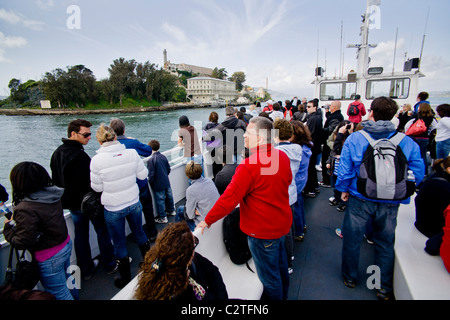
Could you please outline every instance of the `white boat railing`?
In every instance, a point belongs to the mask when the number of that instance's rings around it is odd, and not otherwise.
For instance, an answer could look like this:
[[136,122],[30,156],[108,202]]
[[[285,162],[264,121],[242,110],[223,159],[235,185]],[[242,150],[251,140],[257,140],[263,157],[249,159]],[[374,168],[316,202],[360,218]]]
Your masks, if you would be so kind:
[[[190,185],[185,173],[185,167],[187,160],[183,155],[184,147],[176,147],[167,151],[161,153],[168,158],[171,167],[171,171],[169,178],[175,203],[177,203],[185,198],[186,194],[186,189]],[[9,255],[9,243],[4,240],[3,235],[0,234],[0,275],[4,274],[6,268]],[[97,257],[100,253],[96,233],[91,223],[89,237],[92,257]],[[75,239],[74,226],[73,221],[69,210],[64,210],[64,215],[71,239]],[[208,161],[204,162],[205,175],[210,176],[212,172],[211,166],[207,165]],[[71,264],[76,265],[76,259],[75,250],[73,246],[71,258]],[[0,233],[3,226],[4,217],[0,217]],[[205,152],[204,157],[206,159],[212,159],[209,153]],[[127,235],[131,233],[127,223],[126,224],[126,233]],[[149,161],[150,157],[148,157],[143,159],[145,164]],[[8,203],[7,205],[12,212],[12,204]],[[153,201],[154,208],[154,212],[156,212],[155,201]],[[146,223],[144,216],[143,217],[143,224]],[[202,149],[206,151],[206,147]]]

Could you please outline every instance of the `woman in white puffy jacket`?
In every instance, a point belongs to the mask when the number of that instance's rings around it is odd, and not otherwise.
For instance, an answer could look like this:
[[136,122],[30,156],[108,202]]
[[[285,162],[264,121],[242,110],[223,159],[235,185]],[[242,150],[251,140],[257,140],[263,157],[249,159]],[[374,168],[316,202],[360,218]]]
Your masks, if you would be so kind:
[[144,258],[146,252],[150,249],[150,243],[142,227],[142,206],[139,200],[139,190],[136,179],[143,180],[148,176],[148,171],[138,153],[133,149],[128,149],[118,141],[115,132],[110,128],[102,124],[97,131],[96,137],[101,146],[96,155],[92,158],[90,167],[91,171],[91,186],[94,191],[102,193],[101,201],[104,206],[105,220],[114,245],[116,258],[119,262],[119,270],[121,278],[115,280],[115,285],[121,289],[131,280],[130,263],[126,246],[125,219],[127,219],[135,241],[139,246],[141,252]]

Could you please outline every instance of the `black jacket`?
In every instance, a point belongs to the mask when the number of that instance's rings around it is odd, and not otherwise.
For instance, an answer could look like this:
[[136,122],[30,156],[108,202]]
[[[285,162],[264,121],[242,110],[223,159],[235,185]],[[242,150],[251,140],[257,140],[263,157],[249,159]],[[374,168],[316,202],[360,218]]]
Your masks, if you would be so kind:
[[344,118],[341,112],[341,110],[337,110],[329,115],[324,125],[324,138],[325,140],[333,133],[335,129],[339,124],[340,122],[344,121]]
[[62,190],[54,187],[50,187],[45,190],[42,190],[32,195],[29,199],[25,199],[18,204],[14,209],[14,216],[15,226],[9,223],[5,225],[3,232],[6,240],[20,250],[28,250],[33,253],[42,250],[51,248],[64,242],[67,238],[68,232],[63,213],[63,209],[60,200]]
[[81,210],[81,203],[84,196],[91,191],[90,180],[90,157],[84,150],[83,145],[77,141],[63,138],[62,140],[63,144],[55,150],[52,156],[50,165],[52,173],[52,177],[53,183],[57,186],[65,189],[62,199],[63,208],[76,211],[77,210]]
[[415,199],[416,213],[416,217],[415,226],[420,232],[429,238],[437,234],[441,233],[445,224],[444,211],[450,203],[450,175],[443,171],[436,173],[422,183]]
[[237,168],[238,164],[226,164],[217,174],[214,180],[214,182],[217,188],[220,195],[222,195],[225,191],[232,179],[234,175]]
[[319,109],[318,112],[315,112],[308,115],[307,120],[307,125],[310,131],[314,146],[310,150],[315,154],[319,154],[321,150],[321,145],[323,140],[324,132],[323,133],[322,118],[321,112]]
[[[205,289],[205,296],[202,300],[212,300],[219,301],[228,300],[228,294],[226,288],[219,270],[213,263],[196,252],[191,265],[189,268],[191,277]],[[191,286],[189,284],[186,291],[182,294],[178,296],[175,300],[184,302],[193,301],[198,301],[196,298]]]
[[[216,128],[221,131],[222,135],[222,139],[223,145],[226,145],[233,149],[235,155],[240,154],[245,147],[244,144],[244,138],[243,136],[246,130],[246,124],[241,120],[233,116],[229,116]],[[235,138],[231,141],[227,141],[227,138],[233,137]]]

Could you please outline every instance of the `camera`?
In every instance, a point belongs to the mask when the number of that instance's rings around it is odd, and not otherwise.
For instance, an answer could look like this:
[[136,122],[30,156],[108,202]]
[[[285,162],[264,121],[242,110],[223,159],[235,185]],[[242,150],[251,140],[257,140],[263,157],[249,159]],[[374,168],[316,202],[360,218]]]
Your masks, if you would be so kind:
[[346,127],[346,130],[350,130],[352,126],[350,125],[352,124],[348,124]]

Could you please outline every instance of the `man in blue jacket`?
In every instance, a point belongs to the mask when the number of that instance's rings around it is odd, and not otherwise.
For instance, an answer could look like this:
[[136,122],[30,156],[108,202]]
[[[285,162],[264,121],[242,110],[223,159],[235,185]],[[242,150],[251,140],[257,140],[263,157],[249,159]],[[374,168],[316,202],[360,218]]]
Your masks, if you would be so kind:
[[[368,141],[361,132],[355,132],[347,138],[342,151],[336,186],[337,190],[342,191],[342,201],[348,201],[343,224],[343,236],[342,271],[345,286],[354,288],[358,274],[358,270],[360,247],[367,225],[371,220],[374,231],[373,238],[375,245],[375,265],[380,268],[381,278],[381,286],[377,290],[377,297],[381,299],[386,300],[392,297],[393,285],[394,250],[396,221],[399,205],[409,203],[411,199],[402,200],[376,200],[366,198],[357,191],[357,179],[364,154],[369,145]],[[363,123],[363,130],[369,133],[374,140],[392,137],[396,132],[396,128],[391,121],[398,109],[397,103],[392,99],[385,97],[379,97],[372,102],[368,121]],[[399,145],[408,161],[408,169],[414,172],[416,186],[422,181],[424,176],[424,166],[418,145],[410,138],[405,136]]]
[[417,115],[420,104],[425,103],[430,104],[430,102],[426,100],[429,98],[429,94],[426,92],[420,92],[418,95],[417,99],[417,103],[414,105],[413,110],[416,115]]

